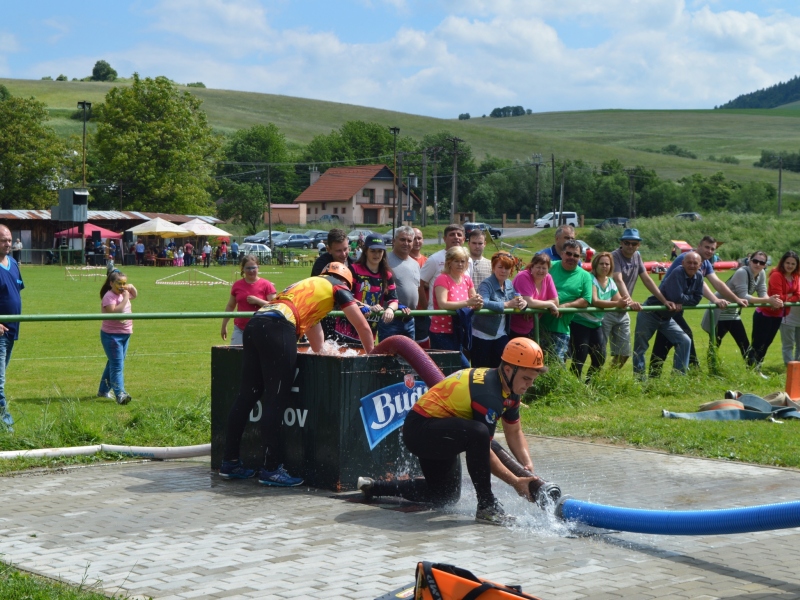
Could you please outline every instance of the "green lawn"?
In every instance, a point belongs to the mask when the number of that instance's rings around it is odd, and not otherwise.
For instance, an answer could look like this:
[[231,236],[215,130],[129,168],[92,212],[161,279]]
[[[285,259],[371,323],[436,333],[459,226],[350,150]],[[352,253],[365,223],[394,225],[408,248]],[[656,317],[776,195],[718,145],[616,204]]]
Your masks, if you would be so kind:
[[[730,178],[740,181],[754,180],[777,183],[777,172],[751,166],[763,149],[796,151],[800,122],[800,110],[785,108],[770,110],[687,110],[677,111],[611,110],[541,113],[511,118],[474,118],[464,121],[448,120],[344,104],[275,95],[199,88],[184,88],[203,100],[211,125],[219,132],[228,133],[257,124],[275,123],[286,136],[291,147],[304,147],[315,135],[328,133],[350,120],[365,120],[400,127],[401,134],[419,138],[446,128],[468,142],[479,159],[487,155],[528,161],[533,153],[541,153],[547,160],[552,153],[558,158],[579,158],[597,166],[608,159],[617,158],[627,166],[640,165],[654,169],[663,177],[676,179],[695,172],[707,175],[722,171]],[[37,97],[50,107],[53,127],[62,135],[81,134],[82,121],[67,118],[76,110],[77,102],[83,100],[99,103],[114,84],[97,82],[66,82],[0,79],[12,94]],[[645,152],[649,149],[657,150],[668,144],[675,144],[696,153],[700,157],[696,160]],[[784,171],[783,184],[785,193],[800,193],[800,174]],[[739,166],[704,160],[711,155],[733,155],[741,160]]]

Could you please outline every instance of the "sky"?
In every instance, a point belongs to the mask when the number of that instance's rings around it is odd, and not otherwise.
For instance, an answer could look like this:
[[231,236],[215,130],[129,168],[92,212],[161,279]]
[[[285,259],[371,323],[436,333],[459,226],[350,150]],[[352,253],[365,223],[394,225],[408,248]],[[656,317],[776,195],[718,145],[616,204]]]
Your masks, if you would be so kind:
[[604,109],[674,109],[709,108],[800,74],[800,3],[795,0],[240,0],[85,0],[78,2],[35,0],[26,3],[3,0],[0,15],[0,77],[31,79],[64,74],[71,78],[89,76],[96,60],[107,60],[120,75],[165,76],[179,83],[202,81],[207,87],[278,94],[347,103],[442,118],[487,114],[495,107],[520,105],[535,112]]

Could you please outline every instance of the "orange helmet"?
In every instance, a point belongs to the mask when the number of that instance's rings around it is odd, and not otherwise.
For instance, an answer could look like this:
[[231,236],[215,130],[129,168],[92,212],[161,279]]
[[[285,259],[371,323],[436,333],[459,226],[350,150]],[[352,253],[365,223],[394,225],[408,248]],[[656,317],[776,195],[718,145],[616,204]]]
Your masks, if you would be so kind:
[[548,370],[544,363],[544,358],[543,353],[539,345],[534,341],[528,338],[520,337],[512,339],[508,342],[501,356],[501,360],[510,365],[523,368],[532,368],[542,370]]
[[345,280],[350,288],[352,288],[353,282],[353,277],[351,272],[347,266],[338,262],[331,262],[323,268],[321,274],[331,274]]

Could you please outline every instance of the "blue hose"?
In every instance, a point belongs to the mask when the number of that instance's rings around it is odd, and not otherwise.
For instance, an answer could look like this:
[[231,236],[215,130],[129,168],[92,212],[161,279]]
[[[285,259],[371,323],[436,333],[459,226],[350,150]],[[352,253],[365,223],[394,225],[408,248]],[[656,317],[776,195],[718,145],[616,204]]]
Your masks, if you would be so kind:
[[556,507],[556,515],[567,521],[580,523],[594,527],[622,531],[661,535],[709,535],[742,533],[800,527],[800,501],[740,508],[690,511],[673,511],[633,509],[594,504],[573,499],[568,496],[563,496]]

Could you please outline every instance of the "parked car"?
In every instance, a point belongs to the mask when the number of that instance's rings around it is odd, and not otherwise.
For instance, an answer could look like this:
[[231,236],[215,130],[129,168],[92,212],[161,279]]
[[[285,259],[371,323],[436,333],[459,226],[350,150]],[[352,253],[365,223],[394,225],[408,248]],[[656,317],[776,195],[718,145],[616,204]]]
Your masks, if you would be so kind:
[[314,240],[320,235],[326,239],[327,237],[328,231],[324,230],[316,229],[310,229],[305,231],[299,232]]
[[[269,245],[270,241],[270,234],[269,230],[263,230],[253,235],[245,237],[243,241],[246,243],[256,243]],[[272,232],[272,237],[273,241],[278,241],[282,237],[288,235],[288,233],[282,231],[274,230]]]
[[626,228],[628,227],[629,219],[625,217],[611,217],[594,226],[600,229],[604,229],[612,227],[621,227]]
[[[559,213],[550,212],[535,221],[534,227],[541,228],[557,227],[560,222]],[[564,211],[564,224],[574,227],[578,227],[578,217],[577,213]]]
[[312,239],[302,234],[287,234],[289,235],[283,236],[279,239],[275,240],[274,245],[275,248],[299,248],[308,249],[316,246]]
[[575,240],[580,244],[581,248],[581,253],[583,261],[590,261],[596,252],[589,244],[582,240]]
[[327,244],[328,232],[323,230],[322,232],[318,233],[313,236],[310,236],[315,245],[318,245],[320,241]]
[[685,212],[687,213],[682,213],[675,215],[675,219],[676,218],[684,219],[694,221],[701,220],[701,214],[694,212]]
[[485,234],[488,233],[494,239],[498,239],[502,234],[502,230],[498,228],[492,227],[484,223],[474,223],[470,222],[468,223],[464,223],[465,236],[468,238],[471,231],[477,228],[481,229]]
[[333,215],[323,214],[317,219],[309,221],[311,223],[316,223],[314,222],[322,223],[339,224],[341,221],[339,215]]
[[240,255],[252,254],[257,257],[260,263],[271,258],[271,251],[268,245],[256,243],[243,243],[240,247]]
[[384,243],[388,246],[394,245],[393,244],[393,233],[391,229],[389,232],[382,234],[377,234],[380,235],[383,239]]
[[347,236],[350,241],[357,241],[361,235],[365,240],[368,236],[376,234],[373,231],[365,229],[356,229],[347,234]]

